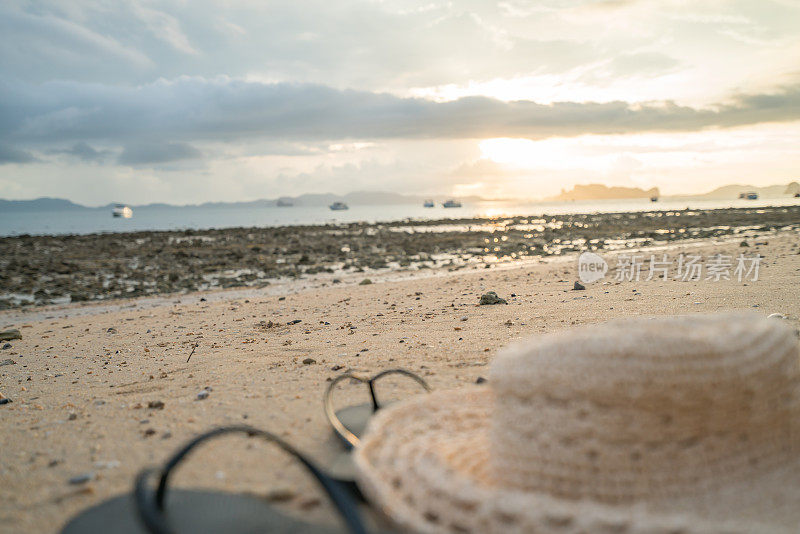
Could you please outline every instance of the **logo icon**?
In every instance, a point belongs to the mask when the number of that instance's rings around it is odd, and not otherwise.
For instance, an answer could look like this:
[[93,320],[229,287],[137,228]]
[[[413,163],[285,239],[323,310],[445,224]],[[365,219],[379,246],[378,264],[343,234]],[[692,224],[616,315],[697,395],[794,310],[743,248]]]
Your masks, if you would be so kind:
[[606,274],[609,268],[607,262],[598,254],[591,252],[583,252],[578,259],[578,274],[579,278],[582,283],[591,283],[602,279]]

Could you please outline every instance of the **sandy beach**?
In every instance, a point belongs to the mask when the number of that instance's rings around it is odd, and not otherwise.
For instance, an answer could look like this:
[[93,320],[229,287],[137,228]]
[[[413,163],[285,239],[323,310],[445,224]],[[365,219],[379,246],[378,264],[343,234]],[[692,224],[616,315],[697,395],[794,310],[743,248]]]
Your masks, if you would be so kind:
[[[437,390],[473,383],[487,373],[487,365],[502,346],[521,337],[624,316],[695,313],[739,309],[755,310],[762,314],[783,313],[796,328],[800,314],[800,236],[796,230],[772,230],[752,239],[705,240],[677,244],[666,248],[617,251],[604,256],[612,267],[604,279],[574,291],[577,275],[576,254],[487,267],[427,269],[423,276],[369,275],[372,283],[362,285],[363,273],[354,273],[334,285],[326,277],[264,287],[75,305],[6,310],[0,314],[0,329],[18,328],[23,336],[0,351],[0,393],[13,401],[0,407],[0,532],[55,532],[78,511],[131,488],[134,475],[145,466],[160,463],[188,437],[219,424],[245,423],[278,433],[314,457],[325,460],[340,449],[324,418],[321,399],[327,381],[348,369],[369,372],[400,366],[420,374]],[[207,487],[262,494],[318,521],[332,521],[327,506],[299,468],[269,444],[232,437],[201,450],[182,467],[174,482],[178,486]],[[701,255],[707,265],[712,254],[761,256],[758,280],[648,280],[617,280],[615,268],[620,253],[677,257],[681,254]],[[481,294],[494,290],[508,305],[478,305]],[[197,400],[202,390],[209,391],[206,399]]]

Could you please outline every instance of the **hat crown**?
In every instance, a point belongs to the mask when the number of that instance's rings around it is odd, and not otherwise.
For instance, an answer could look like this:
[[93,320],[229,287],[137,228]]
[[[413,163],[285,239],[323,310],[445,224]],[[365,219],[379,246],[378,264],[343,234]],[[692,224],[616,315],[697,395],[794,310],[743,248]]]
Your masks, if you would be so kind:
[[588,498],[612,504],[685,495],[779,464],[797,452],[797,388],[800,378],[797,341],[789,328],[777,321],[750,314],[725,314],[721,315],[624,320],[545,336],[502,352],[492,364],[491,379],[494,396],[491,454],[493,474],[500,484],[575,499]]

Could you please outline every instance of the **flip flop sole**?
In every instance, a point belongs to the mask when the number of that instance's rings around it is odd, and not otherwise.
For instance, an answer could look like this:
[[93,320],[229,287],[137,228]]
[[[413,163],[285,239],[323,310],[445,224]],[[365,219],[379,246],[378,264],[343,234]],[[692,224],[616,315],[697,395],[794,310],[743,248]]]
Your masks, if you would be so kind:
[[[344,526],[338,527],[307,523],[278,511],[265,500],[254,496],[240,494],[173,489],[168,493],[165,513],[176,534],[200,534],[223,533],[229,534],[261,533],[288,534],[292,533],[309,534],[340,534],[348,532]],[[86,510],[74,518],[64,527],[61,534],[106,534],[110,532],[117,534],[147,534],[148,532],[139,519],[133,496],[126,494],[106,501]]]
[[368,403],[349,406],[336,411],[336,415],[343,425],[358,438],[362,437],[369,421],[375,412],[372,404]]

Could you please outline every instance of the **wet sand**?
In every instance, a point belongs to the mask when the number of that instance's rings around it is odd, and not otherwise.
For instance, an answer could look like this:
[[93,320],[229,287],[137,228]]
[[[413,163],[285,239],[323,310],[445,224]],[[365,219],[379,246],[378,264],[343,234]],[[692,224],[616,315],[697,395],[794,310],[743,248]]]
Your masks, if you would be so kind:
[[[572,289],[577,275],[576,256],[569,252],[484,268],[483,262],[453,271],[449,266],[424,270],[425,276],[403,277],[396,271],[350,272],[334,285],[329,272],[267,287],[57,307],[0,311],[0,329],[19,328],[23,337],[0,351],[0,376],[0,392],[14,402],[0,406],[0,532],[55,532],[77,511],[130,489],[137,470],[161,462],[188,437],[218,424],[245,423],[276,432],[317,458],[327,459],[339,449],[324,419],[321,400],[326,381],[349,369],[372,372],[391,367],[404,367],[421,374],[435,389],[470,384],[488,373],[487,365],[500,347],[520,337],[623,316],[690,313],[738,309],[784,313],[796,327],[800,313],[800,235],[795,229],[758,228],[756,237],[732,236],[673,243],[667,254],[758,254],[762,257],[758,281],[615,281],[614,272],[580,292]],[[177,486],[208,487],[280,497],[291,510],[318,521],[332,521],[323,499],[297,467],[270,445],[241,438],[230,438],[198,452],[179,472],[174,482]],[[478,306],[479,297],[494,290],[508,305]],[[91,474],[91,480],[71,485],[70,478]],[[206,387],[212,389],[204,401],[196,398]],[[602,252],[613,268],[615,253]],[[359,284],[368,275],[373,284]]]

